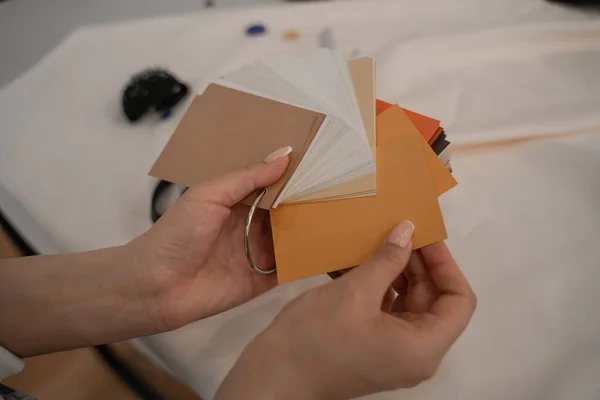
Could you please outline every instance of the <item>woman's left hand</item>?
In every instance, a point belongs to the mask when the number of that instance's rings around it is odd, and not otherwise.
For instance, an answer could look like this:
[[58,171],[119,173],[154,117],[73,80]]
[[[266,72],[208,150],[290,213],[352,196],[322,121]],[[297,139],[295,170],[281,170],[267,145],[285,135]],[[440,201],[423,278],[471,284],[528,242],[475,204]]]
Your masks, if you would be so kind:
[[[269,155],[264,162],[247,167],[201,185],[190,188],[156,223],[151,229],[127,246],[133,255],[141,273],[140,290],[147,288],[156,292],[158,310],[163,330],[171,330],[191,322],[220,313],[243,303],[276,286],[276,274],[261,275],[251,269],[246,259],[243,240],[245,223],[249,207],[238,203],[256,190],[276,182],[283,174],[288,164],[290,148],[282,148]],[[275,263],[268,211],[257,209],[251,227],[251,250],[256,263],[263,268],[269,268]]]

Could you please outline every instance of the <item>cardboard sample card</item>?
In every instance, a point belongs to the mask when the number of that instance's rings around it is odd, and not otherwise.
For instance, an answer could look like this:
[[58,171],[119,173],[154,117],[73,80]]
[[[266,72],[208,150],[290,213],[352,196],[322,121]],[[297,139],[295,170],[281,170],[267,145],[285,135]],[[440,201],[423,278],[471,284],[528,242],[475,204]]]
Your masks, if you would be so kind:
[[267,188],[268,192],[262,202],[263,208],[270,208],[279,192],[292,175],[325,118],[323,114],[289,105],[214,84],[211,84],[202,95],[195,98],[166,146],[150,171],[150,175],[184,186],[192,186],[221,176],[226,173],[261,161],[273,151],[289,144],[294,150],[290,156],[290,164],[282,179]]

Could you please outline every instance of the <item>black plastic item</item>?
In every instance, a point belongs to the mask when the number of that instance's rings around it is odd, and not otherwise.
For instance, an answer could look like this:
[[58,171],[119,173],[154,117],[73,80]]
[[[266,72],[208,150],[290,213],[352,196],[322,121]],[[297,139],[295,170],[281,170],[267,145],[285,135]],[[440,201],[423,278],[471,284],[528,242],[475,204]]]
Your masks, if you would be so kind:
[[[151,201],[151,219],[154,224],[164,213],[161,209],[160,204],[167,191],[170,189],[173,184],[171,182],[160,180],[157,184],[154,190]],[[188,188],[184,188],[181,193],[182,194],[186,192]]]
[[188,94],[189,90],[187,85],[179,81],[171,74],[168,71],[159,69],[149,69],[134,76],[124,89],[122,97],[122,106],[125,114],[129,121],[134,122],[150,111],[155,111],[168,116],[172,108],[177,104]]

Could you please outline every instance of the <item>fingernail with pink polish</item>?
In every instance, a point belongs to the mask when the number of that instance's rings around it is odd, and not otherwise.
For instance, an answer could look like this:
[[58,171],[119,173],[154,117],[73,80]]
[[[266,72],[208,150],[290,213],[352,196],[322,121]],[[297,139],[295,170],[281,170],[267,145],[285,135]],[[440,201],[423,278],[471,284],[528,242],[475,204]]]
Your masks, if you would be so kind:
[[410,221],[404,221],[396,226],[393,230],[389,235],[387,239],[388,243],[404,248],[410,244],[415,227]]
[[287,146],[279,149],[268,155],[264,161],[268,163],[271,163],[291,153],[293,149],[289,146]]

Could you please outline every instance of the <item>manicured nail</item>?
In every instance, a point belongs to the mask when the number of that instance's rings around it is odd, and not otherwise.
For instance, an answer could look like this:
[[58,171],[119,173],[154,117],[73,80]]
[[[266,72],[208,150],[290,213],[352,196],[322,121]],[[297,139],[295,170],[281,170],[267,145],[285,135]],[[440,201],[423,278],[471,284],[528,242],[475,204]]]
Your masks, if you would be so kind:
[[404,248],[408,246],[411,241],[413,233],[415,228],[413,224],[409,221],[404,221],[397,226],[393,230],[389,235],[387,239],[388,243]]
[[271,163],[291,153],[293,149],[289,146],[287,146],[279,149],[275,151],[266,157],[265,162],[270,163]]

